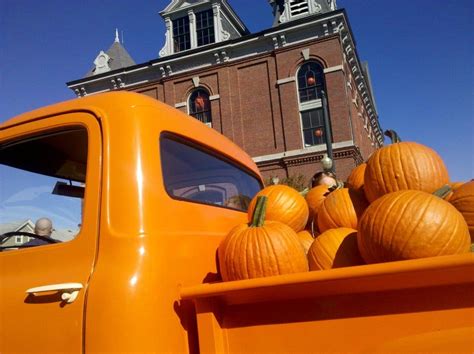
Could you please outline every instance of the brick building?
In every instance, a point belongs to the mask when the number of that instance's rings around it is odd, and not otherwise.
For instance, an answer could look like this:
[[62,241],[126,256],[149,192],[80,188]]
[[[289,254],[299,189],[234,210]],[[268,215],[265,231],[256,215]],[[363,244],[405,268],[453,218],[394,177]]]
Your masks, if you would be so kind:
[[[198,119],[228,137],[250,154],[266,178],[276,176],[280,178],[301,174],[308,178],[321,168],[320,161],[326,151],[326,138],[332,141],[336,172],[340,178],[345,178],[351,169],[368,157],[372,151],[384,144],[380,127],[367,64],[360,61],[346,12],[336,8],[335,0],[269,0],[269,17],[273,12],[274,22],[272,27],[258,33],[250,33],[241,20],[226,0],[173,0],[160,14],[166,23],[165,44],[159,53],[159,58],[136,65],[116,37],[115,42],[107,52],[101,51],[94,62],[94,67],[84,78],[66,83],[79,96],[114,90],[127,90],[139,92],[162,101]],[[327,94],[329,126],[324,125],[321,93],[323,89]]]

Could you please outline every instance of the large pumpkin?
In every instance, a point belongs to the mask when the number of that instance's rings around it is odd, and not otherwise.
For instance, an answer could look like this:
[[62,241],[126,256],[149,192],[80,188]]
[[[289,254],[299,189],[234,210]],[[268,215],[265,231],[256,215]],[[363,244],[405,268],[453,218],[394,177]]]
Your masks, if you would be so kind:
[[357,231],[349,228],[339,228],[328,230],[318,236],[312,244],[308,252],[309,270],[320,270],[357,265],[365,264],[360,255],[357,244]]
[[472,242],[474,242],[474,181],[470,181],[455,189],[449,201],[463,216],[465,220],[468,225],[471,239]]
[[410,189],[424,191],[428,193],[432,193],[449,182],[448,172],[443,161],[435,151],[428,147],[415,142],[401,142],[396,134],[392,131],[386,135],[392,135],[394,143],[391,145],[383,147],[375,151],[367,162],[367,166],[364,177],[364,189],[367,199],[371,202],[384,195],[391,192]]
[[350,189],[353,189],[361,192],[364,184],[364,180],[365,170],[367,166],[367,164],[366,163],[362,163],[353,169],[350,174],[347,180],[347,184]]
[[265,221],[266,196],[260,196],[257,202],[251,223],[239,225],[232,229],[219,246],[218,251],[220,272],[224,281],[229,281],[277,275],[308,271],[308,266],[305,251],[296,234],[289,226],[275,221]]
[[259,196],[268,196],[268,201],[266,215],[266,220],[273,221],[279,221],[291,227],[296,233],[304,229],[307,223],[309,213],[307,204],[303,196],[295,189],[285,185],[273,185],[264,188],[253,198],[249,206],[248,213],[249,221],[250,221],[254,212],[256,201]]
[[320,232],[323,232],[329,229],[343,227],[357,229],[358,220],[362,215],[368,204],[363,194],[347,188],[341,188],[333,191],[325,198],[318,211],[317,218],[318,227]]
[[378,199],[369,206],[361,218],[358,228],[358,244],[361,255],[367,263],[374,263],[464,253],[470,251],[470,239],[467,225],[462,216],[450,203],[436,196],[421,191],[407,190],[390,193]]

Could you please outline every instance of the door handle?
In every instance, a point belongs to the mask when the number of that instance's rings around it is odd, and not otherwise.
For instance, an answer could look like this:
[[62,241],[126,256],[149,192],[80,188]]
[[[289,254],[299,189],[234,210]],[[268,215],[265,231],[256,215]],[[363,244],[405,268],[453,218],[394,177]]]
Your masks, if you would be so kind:
[[36,287],[28,289],[26,293],[34,296],[37,294],[48,292],[61,292],[61,299],[67,303],[71,303],[75,301],[77,297],[79,292],[84,286],[80,283],[61,283],[59,284],[54,284]]

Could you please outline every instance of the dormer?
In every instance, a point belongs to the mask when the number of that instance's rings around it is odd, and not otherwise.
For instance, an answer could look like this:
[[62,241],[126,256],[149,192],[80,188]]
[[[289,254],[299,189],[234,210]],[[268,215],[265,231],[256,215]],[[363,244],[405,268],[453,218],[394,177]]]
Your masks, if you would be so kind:
[[158,55],[162,57],[184,51],[205,46],[214,43],[221,42],[240,37],[249,33],[249,31],[226,0],[173,0],[160,14],[164,20],[166,25],[166,35],[165,44]]
[[289,22],[304,17],[316,14],[320,14],[336,10],[337,9],[336,0],[268,0],[273,9],[274,21],[273,26],[278,26],[279,24]]

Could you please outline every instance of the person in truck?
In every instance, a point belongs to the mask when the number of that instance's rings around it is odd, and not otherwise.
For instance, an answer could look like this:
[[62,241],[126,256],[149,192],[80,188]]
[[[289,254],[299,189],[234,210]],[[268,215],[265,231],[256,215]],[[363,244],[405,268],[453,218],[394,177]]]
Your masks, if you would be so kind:
[[311,187],[313,188],[318,185],[324,185],[324,184],[330,187],[337,185],[337,180],[336,176],[333,172],[329,171],[320,171],[322,172],[317,172],[312,178],[311,183]]
[[[34,233],[37,235],[45,237],[51,238],[51,236],[53,228],[52,221],[48,218],[44,217],[39,219],[38,219],[35,224]],[[36,238],[32,240],[25,244],[25,246],[37,246],[42,245],[49,244],[48,242],[38,238],[39,239]]]

